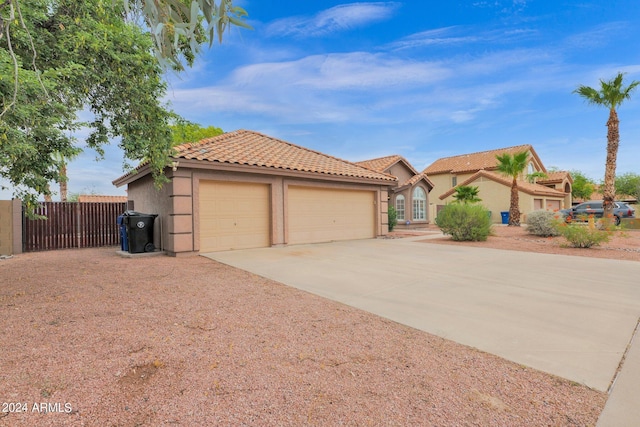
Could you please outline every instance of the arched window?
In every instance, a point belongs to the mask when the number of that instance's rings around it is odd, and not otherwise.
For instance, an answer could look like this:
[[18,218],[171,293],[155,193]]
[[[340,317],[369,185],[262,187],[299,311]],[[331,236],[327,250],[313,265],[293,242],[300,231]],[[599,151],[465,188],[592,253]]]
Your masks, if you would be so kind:
[[416,187],[413,192],[413,220],[416,221],[422,220],[426,220],[426,194],[424,190],[420,187]]
[[397,214],[397,220],[405,220],[405,197],[402,195],[398,195],[396,198],[395,207]]

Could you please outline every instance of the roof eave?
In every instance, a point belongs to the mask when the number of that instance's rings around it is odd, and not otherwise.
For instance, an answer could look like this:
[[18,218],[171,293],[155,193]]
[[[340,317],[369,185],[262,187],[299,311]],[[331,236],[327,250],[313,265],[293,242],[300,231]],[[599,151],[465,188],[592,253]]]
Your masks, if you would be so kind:
[[[397,178],[389,176],[389,178],[363,177],[305,171],[300,171],[292,169],[270,167],[203,160],[176,158],[179,169],[186,168],[201,170],[206,170],[230,172],[250,173],[266,175],[277,175],[291,177],[329,181],[335,181],[357,183],[365,183],[393,187],[397,182]],[[140,169],[123,176],[112,182],[118,187],[135,181],[151,173],[147,164],[140,168]]]
[[148,163],[139,166],[135,169],[131,171],[112,181],[112,184],[116,186],[116,187],[120,187],[126,185],[143,177],[151,173],[150,167]]
[[[462,183],[461,183],[439,196],[439,200],[443,200],[450,196],[455,192],[455,188],[473,183],[477,179],[480,177],[485,177],[497,183],[510,188],[512,184],[507,180],[494,174],[481,170],[474,174]],[[548,189],[543,190],[541,189],[530,189],[523,186],[518,186],[518,191],[532,195],[542,195],[552,197],[563,197],[566,195],[558,190]]]

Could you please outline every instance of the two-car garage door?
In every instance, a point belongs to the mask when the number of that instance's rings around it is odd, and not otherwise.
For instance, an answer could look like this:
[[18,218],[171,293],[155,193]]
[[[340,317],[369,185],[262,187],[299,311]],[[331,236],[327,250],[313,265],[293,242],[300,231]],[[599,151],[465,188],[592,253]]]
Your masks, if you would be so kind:
[[[200,181],[199,194],[200,252],[205,252],[262,247],[271,246],[271,196],[269,184],[210,181]],[[286,243],[292,244],[311,243],[375,237],[375,217],[374,192],[297,186],[289,186],[285,194],[284,222],[288,237]]]

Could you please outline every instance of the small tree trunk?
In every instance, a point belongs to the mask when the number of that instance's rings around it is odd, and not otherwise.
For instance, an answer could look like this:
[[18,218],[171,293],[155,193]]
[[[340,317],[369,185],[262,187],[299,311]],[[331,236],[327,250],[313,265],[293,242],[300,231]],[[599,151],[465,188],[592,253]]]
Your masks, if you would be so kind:
[[61,202],[67,202],[67,195],[68,189],[67,180],[68,182],[67,175],[67,171],[66,164],[63,163],[60,167],[59,176],[60,174],[60,179],[59,183],[60,187],[60,194]]
[[509,219],[508,226],[520,226],[519,196],[519,194],[516,177],[514,177],[511,188],[511,198],[509,214]]
[[52,198],[50,190],[50,187],[47,183],[46,193],[44,194],[44,198],[45,202],[52,202]]
[[607,140],[607,154],[606,158],[605,171],[603,195],[603,215],[605,219],[613,219],[613,202],[615,199],[615,181],[617,154],[619,145],[619,122],[616,110],[612,108],[610,114],[607,124],[608,129]]

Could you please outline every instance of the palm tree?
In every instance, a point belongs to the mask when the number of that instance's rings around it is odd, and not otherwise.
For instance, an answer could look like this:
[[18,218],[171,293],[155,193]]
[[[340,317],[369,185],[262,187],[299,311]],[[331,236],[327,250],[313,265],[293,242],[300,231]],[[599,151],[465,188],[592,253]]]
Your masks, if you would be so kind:
[[[60,187],[60,202],[67,202],[68,185],[67,166],[67,161],[70,157],[65,158],[60,152],[55,152],[50,155],[58,167],[58,174],[59,176],[58,183]],[[73,157],[74,157],[78,154],[74,154]]]
[[609,108],[609,118],[607,122],[608,133],[607,134],[607,154],[606,158],[603,197],[604,218],[612,218],[613,212],[613,202],[615,198],[615,178],[617,155],[619,144],[619,121],[616,109],[621,105],[624,100],[630,99],[630,94],[640,83],[636,81],[631,82],[627,87],[623,87],[623,78],[624,74],[619,72],[615,78],[607,82],[600,80],[601,87],[599,91],[591,87],[580,85],[574,92],[586,99],[587,103]]
[[[67,165],[67,161],[76,157],[82,150],[78,148],[74,148],[66,157],[57,151],[51,154],[51,157],[58,170],[58,177],[57,181],[60,188],[60,201],[65,203],[68,199],[68,184]],[[53,202],[50,184],[47,184],[44,196],[45,202]]]
[[527,150],[515,153],[513,155],[506,153],[500,155],[496,155],[496,159],[498,160],[497,171],[504,175],[512,178],[511,193],[508,226],[520,226],[519,193],[517,182],[518,177],[523,173],[527,166],[529,158],[529,154]]
[[536,183],[538,179],[547,179],[548,177],[549,176],[545,173],[540,171],[536,171],[532,173],[526,175],[526,177],[528,182],[534,184]]
[[473,203],[477,203],[483,200],[478,197],[479,189],[477,186],[460,186],[455,189],[455,193],[453,196],[456,200],[456,202],[466,204]]

